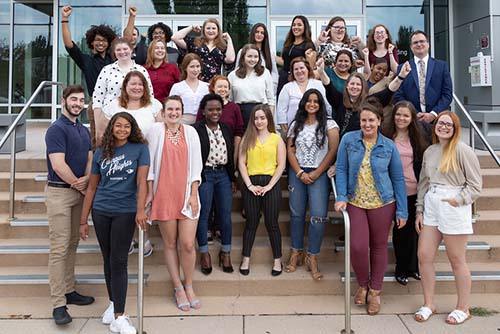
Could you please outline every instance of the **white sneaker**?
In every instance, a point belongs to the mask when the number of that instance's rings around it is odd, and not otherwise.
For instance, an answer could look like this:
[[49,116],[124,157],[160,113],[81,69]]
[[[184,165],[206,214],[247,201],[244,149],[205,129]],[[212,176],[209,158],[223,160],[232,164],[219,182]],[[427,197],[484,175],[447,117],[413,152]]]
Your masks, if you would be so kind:
[[128,315],[122,315],[113,320],[110,325],[110,331],[117,333],[124,334],[135,334],[137,333],[135,328],[132,324],[131,320],[130,320]]
[[111,301],[108,307],[104,312],[102,316],[102,323],[105,324],[109,325],[114,319],[115,321],[114,314],[114,305]]

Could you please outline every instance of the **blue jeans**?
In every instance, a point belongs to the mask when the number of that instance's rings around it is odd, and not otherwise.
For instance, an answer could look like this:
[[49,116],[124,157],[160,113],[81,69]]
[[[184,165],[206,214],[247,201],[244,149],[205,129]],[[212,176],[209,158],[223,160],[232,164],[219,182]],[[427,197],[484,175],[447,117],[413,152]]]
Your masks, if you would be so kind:
[[[320,177],[312,184],[306,185],[298,179],[295,172],[290,167],[289,176],[289,201],[291,221],[291,239],[292,249],[296,250],[300,250],[304,249],[304,233],[305,215],[308,203],[309,207],[310,218],[308,234],[309,239],[308,244],[308,254],[315,255],[319,255],[326,223],[329,221],[327,216],[330,187],[329,180],[326,172],[322,173]],[[314,168],[301,168],[307,173],[314,171]]]
[[222,252],[230,252],[231,248],[232,228],[231,216],[232,202],[232,184],[225,168],[215,169],[203,168],[203,174],[205,179],[201,184],[199,188],[199,193],[201,205],[199,219],[196,236],[200,253],[208,253],[208,242],[207,238],[209,214],[210,214],[213,199],[215,196],[215,201],[217,218],[220,224],[222,243]]

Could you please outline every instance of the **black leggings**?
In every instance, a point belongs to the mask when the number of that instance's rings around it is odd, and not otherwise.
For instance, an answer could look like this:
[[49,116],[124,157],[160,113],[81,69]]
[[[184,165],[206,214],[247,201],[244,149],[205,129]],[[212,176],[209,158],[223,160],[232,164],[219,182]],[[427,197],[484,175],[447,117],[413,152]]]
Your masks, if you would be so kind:
[[135,219],[136,213],[108,213],[93,209],[92,212],[92,217],[96,234],[101,250],[104,262],[104,271],[106,284],[110,301],[114,302],[114,313],[124,313],[128,282],[128,274],[127,270],[128,262],[128,252],[133,236],[135,229]]
[[[281,258],[282,254],[281,238],[281,234],[279,226],[278,219],[280,209],[281,195],[280,183],[278,181],[274,187],[263,196],[256,196],[243,186],[243,203],[247,217],[243,237],[243,247],[242,254],[246,257],[250,257],[260,218],[260,212],[263,211],[265,224],[269,237],[274,259]],[[268,175],[256,175],[250,177],[253,185],[266,186],[272,177]]]
[[407,274],[419,272],[417,255],[418,237],[415,227],[416,206],[415,206],[417,195],[407,196],[408,210],[408,219],[406,224],[403,228],[398,229],[396,224],[394,224],[392,240],[393,240],[394,249],[396,260],[396,274]]

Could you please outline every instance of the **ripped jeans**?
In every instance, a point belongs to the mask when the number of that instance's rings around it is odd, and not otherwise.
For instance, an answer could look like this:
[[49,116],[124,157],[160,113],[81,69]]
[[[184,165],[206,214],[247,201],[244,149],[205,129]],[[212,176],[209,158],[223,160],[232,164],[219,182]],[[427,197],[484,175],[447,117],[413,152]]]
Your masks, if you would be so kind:
[[[295,172],[290,167],[289,172],[289,184],[288,188],[289,192],[289,199],[291,226],[291,241],[292,249],[297,250],[304,250],[304,235],[305,215],[308,204],[310,216],[308,227],[308,255],[319,255],[326,224],[328,221],[328,206],[330,190],[331,190],[329,179],[326,172],[322,173],[321,175],[313,184],[307,185],[298,179]],[[301,168],[307,173],[314,171],[314,168]]]

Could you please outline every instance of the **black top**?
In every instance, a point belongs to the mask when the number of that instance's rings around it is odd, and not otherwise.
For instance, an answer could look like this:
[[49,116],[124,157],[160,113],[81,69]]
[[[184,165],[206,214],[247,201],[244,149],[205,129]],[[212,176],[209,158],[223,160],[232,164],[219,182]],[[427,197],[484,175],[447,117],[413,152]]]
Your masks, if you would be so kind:
[[[227,151],[228,154],[227,161],[225,168],[232,182],[236,181],[235,180],[234,169],[234,157],[232,156],[234,151],[234,138],[230,127],[224,123],[220,122],[219,121],[219,125],[226,143]],[[206,126],[206,122],[204,118],[200,121],[195,123],[193,126],[198,133],[200,140],[203,166],[205,166],[209,154],[210,148],[210,142]],[[205,180],[203,172],[202,174],[202,182]]]
[[92,96],[97,79],[102,68],[107,65],[114,62],[108,52],[104,58],[97,54],[87,54],[82,52],[79,48],[75,42],[73,42],[73,47],[71,48],[65,47],[70,56],[81,70],[84,75],[88,94]]
[[139,43],[137,43],[133,53],[132,58],[135,62],[136,63],[140,65],[144,65],[146,63],[147,57],[148,46],[146,44],[146,37],[142,36],[141,35]]
[[309,49],[315,50],[314,44],[310,41],[304,41],[298,44],[293,44],[288,47],[284,47],[282,51],[283,65],[283,70],[290,73],[290,64],[293,59],[297,57],[305,57],[305,51]]
[[[360,125],[359,112],[348,109],[344,106],[343,99],[343,94],[336,89],[331,80],[328,85],[324,85],[326,92],[326,96],[329,103],[332,107],[334,111],[334,118],[340,129],[340,138],[346,133],[351,131],[360,130]],[[394,93],[386,87],[385,89],[368,96],[373,96],[378,98],[381,104],[385,107],[391,102],[392,96]]]

